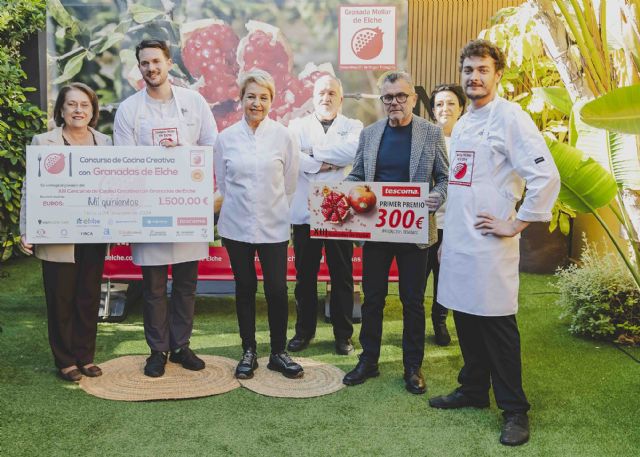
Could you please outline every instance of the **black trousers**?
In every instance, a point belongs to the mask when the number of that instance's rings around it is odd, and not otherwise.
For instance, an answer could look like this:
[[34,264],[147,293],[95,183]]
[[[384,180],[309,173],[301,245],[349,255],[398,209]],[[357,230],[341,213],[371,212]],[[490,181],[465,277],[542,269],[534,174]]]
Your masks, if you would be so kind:
[[480,316],[454,311],[454,318],[464,363],[457,379],[461,385],[458,389],[468,397],[480,402],[488,402],[490,385],[492,384],[497,406],[507,413],[528,411],[530,407],[522,387],[522,375],[520,345],[520,337],[515,315],[494,317]]
[[363,282],[364,302],[362,308],[362,324],[359,338],[363,349],[361,359],[371,363],[377,363],[380,353],[382,331],[383,311],[388,290],[388,279],[390,267],[394,256],[397,263],[399,275],[399,293],[403,308],[403,334],[402,341],[404,369],[420,368],[424,356],[425,328],[424,296],[426,280],[426,269],[428,250],[418,248],[415,244],[376,242],[366,242],[363,249]]
[[310,224],[293,225],[293,242],[295,255],[296,277],[295,293],[297,308],[296,334],[305,338],[312,338],[315,334],[317,323],[318,303],[317,282],[323,246],[324,246],[331,281],[330,310],[334,336],[337,340],[351,338],[353,331],[353,274],[352,267],[353,243],[348,240],[327,240],[310,238]]
[[65,368],[74,365],[85,365],[93,363],[96,343],[98,310],[100,302],[101,284],[106,247],[104,244],[76,244],[75,249],[75,263],[69,263],[42,261],[43,282],[47,307],[49,342],[57,368]]
[[242,346],[244,351],[251,349],[255,350],[257,345],[255,337],[256,327],[256,304],[257,278],[254,259],[257,251],[261,263],[264,282],[264,290],[268,308],[268,318],[270,333],[271,352],[276,353],[284,351],[286,342],[286,335],[288,320],[288,299],[286,273],[287,269],[287,248],[288,242],[256,244],[242,242],[223,238],[224,245],[228,251],[236,287],[236,309]]
[[144,328],[146,340],[151,350],[164,352],[176,350],[188,345],[192,333],[196,291],[198,261],[191,261],[171,265],[172,271],[172,284],[171,299],[167,300],[168,265],[142,266],[143,282],[143,295],[144,303],[143,310]]
[[439,275],[440,264],[438,260],[438,250],[441,244],[443,235],[443,230],[438,228],[438,239],[436,243],[428,248],[429,251],[426,276],[427,280],[431,272],[433,272],[433,301],[431,311],[431,318],[434,324],[438,323],[445,322],[448,314],[448,309],[441,305],[437,300],[437,295]]

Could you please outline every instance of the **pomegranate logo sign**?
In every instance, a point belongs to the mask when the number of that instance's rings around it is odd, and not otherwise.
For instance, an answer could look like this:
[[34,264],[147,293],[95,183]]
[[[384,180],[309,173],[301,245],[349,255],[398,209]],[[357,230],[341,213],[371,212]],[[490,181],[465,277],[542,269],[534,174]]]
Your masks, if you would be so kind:
[[60,153],[53,153],[46,156],[44,160],[44,167],[47,172],[51,174],[59,174],[64,170],[65,166],[65,158],[64,154]]
[[397,68],[396,51],[398,44],[398,32],[396,26],[396,6],[359,5],[339,6],[338,61],[340,70],[393,70]]
[[363,28],[355,32],[352,38],[351,45],[352,50],[357,57],[363,60],[370,60],[379,56],[383,48],[383,31],[378,27],[374,29],[368,28]]

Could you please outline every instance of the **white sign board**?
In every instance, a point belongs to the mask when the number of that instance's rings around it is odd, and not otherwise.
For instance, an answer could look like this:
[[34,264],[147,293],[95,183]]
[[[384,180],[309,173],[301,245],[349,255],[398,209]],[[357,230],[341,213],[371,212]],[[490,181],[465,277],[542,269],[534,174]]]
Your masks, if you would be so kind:
[[211,147],[187,146],[168,148],[161,147],[103,146],[86,147],[74,146],[27,146],[26,203],[27,242],[35,244],[58,243],[169,242],[213,241],[213,156]]
[[310,237],[315,238],[342,239],[414,243],[426,244],[428,240],[428,208],[426,202],[429,191],[429,183],[356,182],[345,181],[338,183],[314,183],[310,190],[309,200],[310,214]]
[[396,42],[397,35],[396,20],[396,6],[359,5],[357,6],[340,6],[339,11],[339,69],[344,70],[393,70],[397,69]]

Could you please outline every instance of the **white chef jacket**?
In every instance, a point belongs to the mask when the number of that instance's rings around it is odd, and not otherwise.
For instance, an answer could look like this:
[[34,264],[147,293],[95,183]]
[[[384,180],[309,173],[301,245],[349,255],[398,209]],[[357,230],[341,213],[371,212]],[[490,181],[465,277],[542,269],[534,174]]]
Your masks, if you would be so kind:
[[254,133],[244,118],[220,133],[214,148],[216,180],[220,194],[224,197],[218,221],[218,232],[222,237],[253,244],[287,242],[290,234],[289,217],[289,203],[296,189],[299,158],[299,148],[296,140],[284,126],[269,118],[264,119]]
[[[172,131],[181,145],[214,145],[217,135],[217,128],[212,112],[203,97],[196,91],[172,85],[173,98],[167,102],[157,101],[148,96],[145,88],[123,101],[117,110],[114,122],[114,142],[115,146],[126,145],[137,145],[144,146],[157,145],[158,138],[154,131]],[[208,242],[186,242],[184,243],[132,243],[132,251],[133,263],[146,266],[153,265],[167,265],[203,259],[208,255]]]
[[[560,181],[556,167],[542,136],[529,116],[516,104],[497,97],[492,102],[476,110],[471,108],[456,125],[452,133],[450,154],[451,161],[438,291],[439,302],[447,308],[470,314],[484,316],[503,316],[516,314],[518,307],[519,236],[503,237],[482,234],[474,225],[478,213],[484,211],[502,219],[512,220],[516,218],[529,222],[551,220],[551,211],[560,189]],[[526,181],[527,190],[525,199],[516,215],[515,206],[522,196]]]
[[[312,148],[313,156],[300,151],[300,167],[297,186],[291,205],[291,224],[309,224],[310,214],[308,203],[310,184],[317,181],[338,182],[343,180],[346,174],[346,167],[353,164],[360,136],[363,126],[361,121],[348,118],[340,114],[336,117],[326,133],[322,125],[315,114],[292,120],[289,124],[289,129],[299,142],[301,150]],[[323,162],[330,163],[338,169],[319,172]]]

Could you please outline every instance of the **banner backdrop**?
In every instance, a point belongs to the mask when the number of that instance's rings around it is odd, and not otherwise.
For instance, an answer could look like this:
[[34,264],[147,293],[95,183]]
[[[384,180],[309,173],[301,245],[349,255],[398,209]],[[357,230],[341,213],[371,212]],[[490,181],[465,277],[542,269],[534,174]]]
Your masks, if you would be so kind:
[[[237,80],[239,73],[258,67],[270,72],[276,81],[276,93],[270,116],[286,125],[289,120],[310,112],[313,83],[322,73],[333,73],[343,80],[345,94],[344,115],[360,119],[367,125],[383,115],[377,96],[376,79],[384,70],[392,68],[405,69],[407,45],[407,1],[391,0],[358,2],[345,0],[280,0],[258,1],[232,0],[51,0],[47,2],[48,13],[49,101],[51,106],[60,86],[71,81],[82,81],[97,90],[102,108],[100,130],[109,134],[114,111],[119,102],[144,86],[136,61],[134,50],[137,43],[146,37],[170,41],[174,67],[171,73],[172,83],[198,90],[210,104],[220,131],[241,118]],[[344,38],[342,70],[339,67],[340,34]],[[353,12],[340,21],[341,11]],[[351,25],[345,18],[354,18]]]

